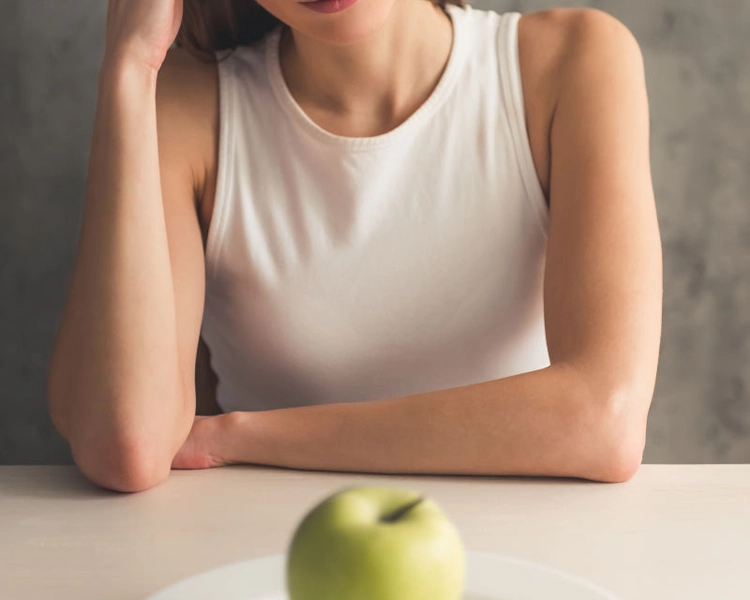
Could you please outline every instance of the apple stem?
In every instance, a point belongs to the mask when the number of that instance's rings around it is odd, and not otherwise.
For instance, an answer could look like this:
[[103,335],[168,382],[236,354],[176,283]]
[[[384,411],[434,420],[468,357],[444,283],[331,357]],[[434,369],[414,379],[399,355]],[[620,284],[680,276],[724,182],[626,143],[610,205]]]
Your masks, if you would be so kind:
[[405,506],[400,508],[393,513],[382,518],[380,521],[390,523],[395,522],[402,517],[411,510],[423,502],[424,498],[422,496],[413,502]]

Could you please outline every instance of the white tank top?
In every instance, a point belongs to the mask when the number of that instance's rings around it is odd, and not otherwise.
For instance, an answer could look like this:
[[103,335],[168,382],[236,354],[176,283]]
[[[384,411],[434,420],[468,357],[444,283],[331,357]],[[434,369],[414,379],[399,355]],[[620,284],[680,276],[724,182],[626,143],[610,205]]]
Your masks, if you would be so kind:
[[547,238],[548,209],[533,164],[526,128],[517,47],[518,13],[504,14],[451,6],[447,10],[454,24],[454,41],[447,66],[434,92],[409,119],[387,134],[366,138],[337,137],[316,125],[293,99],[281,74],[278,51],[280,28],[254,46],[241,48],[220,65],[220,143],[216,200],[206,248],[207,289],[202,330],[218,380],[217,401],[223,411],[254,411],[325,403],[369,401],[467,385],[539,369],[549,365],[543,318],[543,276]]

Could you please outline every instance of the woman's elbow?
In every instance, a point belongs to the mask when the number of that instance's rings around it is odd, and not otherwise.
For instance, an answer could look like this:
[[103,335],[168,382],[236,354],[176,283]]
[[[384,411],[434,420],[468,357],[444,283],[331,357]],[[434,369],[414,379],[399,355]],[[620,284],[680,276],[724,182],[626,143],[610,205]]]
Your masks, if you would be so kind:
[[643,451],[637,449],[637,445],[631,441],[627,440],[621,440],[619,448],[611,448],[596,460],[596,464],[589,478],[595,481],[606,483],[625,483],[631,480],[636,474],[641,464],[642,460]]
[[600,411],[592,427],[588,427],[585,434],[588,459],[588,467],[585,478],[605,483],[624,483],[630,481],[636,474],[642,462],[646,438],[646,416],[644,416],[641,404],[629,395],[612,394],[604,404],[604,410]]
[[103,488],[115,491],[128,493],[145,491],[158,485],[167,479],[171,468],[171,460],[160,451],[153,449],[153,445],[134,440],[122,441],[106,440],[99,443],[79,444],[71,443],[74,461],[82,473],[95,484]]

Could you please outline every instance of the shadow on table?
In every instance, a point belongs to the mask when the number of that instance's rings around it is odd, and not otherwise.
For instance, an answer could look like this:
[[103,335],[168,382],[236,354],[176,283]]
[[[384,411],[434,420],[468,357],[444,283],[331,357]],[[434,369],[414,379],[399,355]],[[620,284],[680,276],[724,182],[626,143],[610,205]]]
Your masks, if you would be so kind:
[[572,478],[529,476],[472,475],[452,474],[448,475],[428,474],[381,474],[365,472],[349,471],[345,472],[318,470],[305,470],[290,468],[247,464],[249,465],[232,465],[231,469],[251,469],[256,472],[267,474],[282,473],[296,473],[302,476],[313,473],[321,477],[329,476],[333,478],[339,478],[343,475],[353,478],[362,478],[374,480],[382,479],[389,481],[402,479],[406,480],[446,482],[451,481],[461,482],[474,481],[484,483],[494,482],[503,483],[511,483],[515,485],[534,486],[568,486],[572,484],[587,485],[598,487],[610,485],[580,478]]
[[[9,471],[5,471],[4,484],[0,492],[0,496],[72,500],[113,499],[127,497],[134,495],[102,489],[89,481],[76,466],[59,466],[8,467]],[[235,465],[224,468],[234,470],[239,477],[243,471],[252,471],[246,475],[257,478],[261,481],[281,477],[287,480],[291,474],[297,474],[301,477],[309,477],[312,472],[321,479],[330,478],[339,480],[343,474],[350,478],[350,483],[354,484],[358,482],[378,485],[381,479],[385,485],[401,480],[433,482],[472,481],[485,484],[495,482],[499,484],[511,483],[515,486],[536,487],[570,486],[571,483],[598,487],[603,485],[580,479],[545,478],[537,477],[515,477],[460,475],[402,475],[302,470],[253,465]],[[172,477],[185,473],[190,474],[194,471],[173,471]],[[152,489],[138,494],[149,494]]]
[[0,490],[0,496],[6,496],[34,498],[57,498],[67,500],[101,498],[111,498],[125,495],[103,489],[93,484],[74,466],[26,466],[17,468],[9,467],[10,475],[6,470],[4,481],[5,485]]

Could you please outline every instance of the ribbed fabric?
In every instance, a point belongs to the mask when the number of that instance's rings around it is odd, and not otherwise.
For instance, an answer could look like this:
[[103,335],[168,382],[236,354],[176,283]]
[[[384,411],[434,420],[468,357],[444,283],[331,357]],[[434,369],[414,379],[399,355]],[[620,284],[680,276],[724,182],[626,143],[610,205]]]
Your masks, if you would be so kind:
[[455,36],[448,64],[434,93],[405,123],[383,135],[367,138],[339,137],[320,128],[301,110],[285,84],[279,64],[279,29],[252,47],[243,47],[220,65],[220,142],[217,193],[207,244],[207,289],[202,334],[209,347],[218,381],[217,400],[224,412],[262,410],[324,403],[368,401],[466,385],[548,367],[542,296],[548,212],[534,166],[527,136],[517,48],[518,15],[449,6]]

